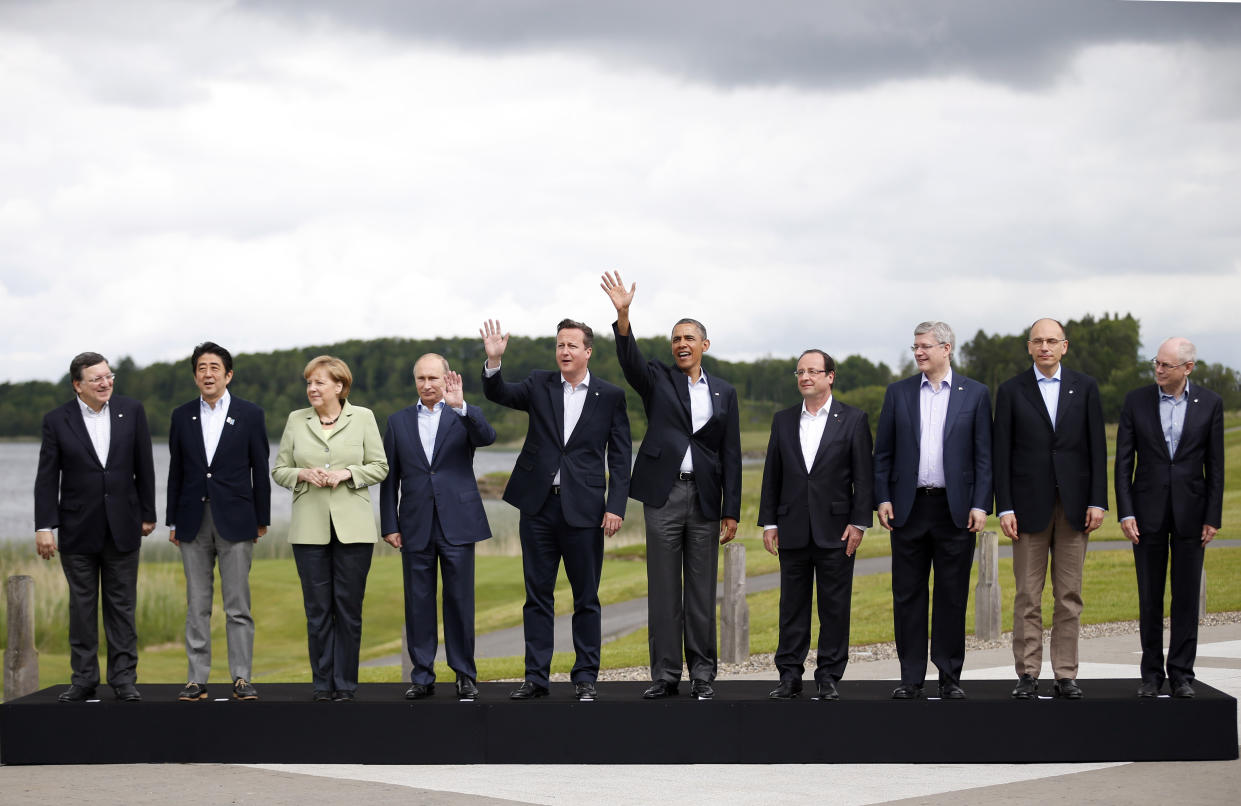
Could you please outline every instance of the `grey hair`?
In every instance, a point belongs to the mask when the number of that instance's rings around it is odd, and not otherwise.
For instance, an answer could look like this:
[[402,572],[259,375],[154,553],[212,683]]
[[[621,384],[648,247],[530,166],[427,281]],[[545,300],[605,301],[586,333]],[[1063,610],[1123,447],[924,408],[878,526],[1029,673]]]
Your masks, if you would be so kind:
[[442,362],[443,370],[446,375],[450,370],[449,361],[441,355],[434,353],[426,353],[419,357],[414,363],[411,373],[416,377],[416,365],[424,359],[433,359],[437,358]]
[[930,333],[938,343],[948,344],[950,347],[949,353],[950,357],[955,346],[955,336],[953,330],[947,323],[940,321],[925,321],[916,326],[914,332],[914,337]]
[[1175,337],[1167,340],[1163,343],[1172,342],[1176,342],[1175,346],[1178,362],[1183,363],[1192,362],[1196,362],[1197,354],[1196,346],[1187,339],[1180,337]]
[[675,331],[676,327],[685,324],[694,325],[699,332],[700,339],[705,341],[707,338],[707,332],[705,326],[697,320],[692,318],[683,318],[674,323],[673,331]]
[[1049,321],[1055,323],[1061,331],[1061,337],[1067,341],[1067,332],[1062,322],[1052,317],[1040,317],[1031,324],[1027,331],[1029,335],[1032,331],[1034,326],[1043,321]]

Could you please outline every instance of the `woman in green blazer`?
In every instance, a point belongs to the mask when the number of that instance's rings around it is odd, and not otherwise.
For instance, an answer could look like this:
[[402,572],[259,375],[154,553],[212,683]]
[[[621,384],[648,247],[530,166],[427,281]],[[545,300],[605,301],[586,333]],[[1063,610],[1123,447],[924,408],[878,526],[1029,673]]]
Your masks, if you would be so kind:
[[346,363],[335,357],[321,356],[311,359],[304,371],[310,408],[296,410],[288,416],[272,475],[275,482],[293,491],[292,517],[289,536],[303,590],[315,701],[353,701],[357,689],[363,597],[378,531],[368,488],[387,478],[388,466],[380,434],[372,411],[346,402],[353,377]]

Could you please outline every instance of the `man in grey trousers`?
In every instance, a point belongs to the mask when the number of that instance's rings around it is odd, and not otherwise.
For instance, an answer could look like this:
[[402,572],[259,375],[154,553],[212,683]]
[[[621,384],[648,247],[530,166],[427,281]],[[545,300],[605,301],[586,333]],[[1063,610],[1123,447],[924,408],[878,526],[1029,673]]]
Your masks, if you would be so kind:
[[676,694],[682,672],[682,646],[691,681],[691,696],[701,700],[712,699],[717,664],[715,618],[716,583],[719,546],[735,537],[741,504],[741,462],[738,403],[735,388],[703,370],[702,356],[709,347],[705,326],[693,319],[682,319],[673,326],[670,345],[675,366],[644,358],[630,329],[629,310],[637,284],[627,290],[616,272],[603,275],[601,284],[617,311],[615,331],[618,359],[626,379],[642,399],[648,423],[632,474],[630,496],[645,505],[648,586],[648,620],[652,683],[643,696],[654,700]]
[[170,463],[167,490],[167,523],[170,529],[169,541],[180,547],[186,579],[186,645],[189,679],[178,700],[189,702],[206,699],[211,660],[211,619],[215,566],[218,561],[226,625],[229,665],[233,699],[254,701],[258,696],[250,680],[254,634],[248,579],[254,543],[265,534],[270,520],[269,445],[262,408],[228,393],[234,363],[229,351],[210,341],[196,346],[190,362],[200,397],[173,410],[169,436]]

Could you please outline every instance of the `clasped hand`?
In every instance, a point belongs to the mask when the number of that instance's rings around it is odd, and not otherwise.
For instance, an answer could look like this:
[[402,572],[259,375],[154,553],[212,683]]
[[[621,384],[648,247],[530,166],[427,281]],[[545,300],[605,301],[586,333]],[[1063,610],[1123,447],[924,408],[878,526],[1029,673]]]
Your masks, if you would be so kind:
[[330,487],[335,488],[338,484],[351,478],[351,471],[346,469],[330,470],[323,468],[304,468],[299,470],[297,478],[301,481],[308,483],[316,487]]

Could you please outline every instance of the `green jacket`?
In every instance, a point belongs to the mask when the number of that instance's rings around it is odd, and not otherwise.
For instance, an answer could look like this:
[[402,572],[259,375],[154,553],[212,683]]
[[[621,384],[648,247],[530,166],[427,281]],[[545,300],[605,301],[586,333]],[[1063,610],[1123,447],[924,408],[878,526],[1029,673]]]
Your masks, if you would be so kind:
[[[342,543],[377,542],[379,534],[368,488],[381,482],[388,475],[388,463],[374,415],[369,409],[353,405],[346,401],[336,425],[329,431],[324,431],[313,408],[298,409],[289,415],[282,437],[272,476],[276,483],[293,491],[292,519],[289,532],[289,542],[296,544],[326,544],[330,542],[330,524],[334,524],[338,538]],[[316,487],[297,478],[299,469],[311,467],[348,468],[353,477],[335,487]]]

